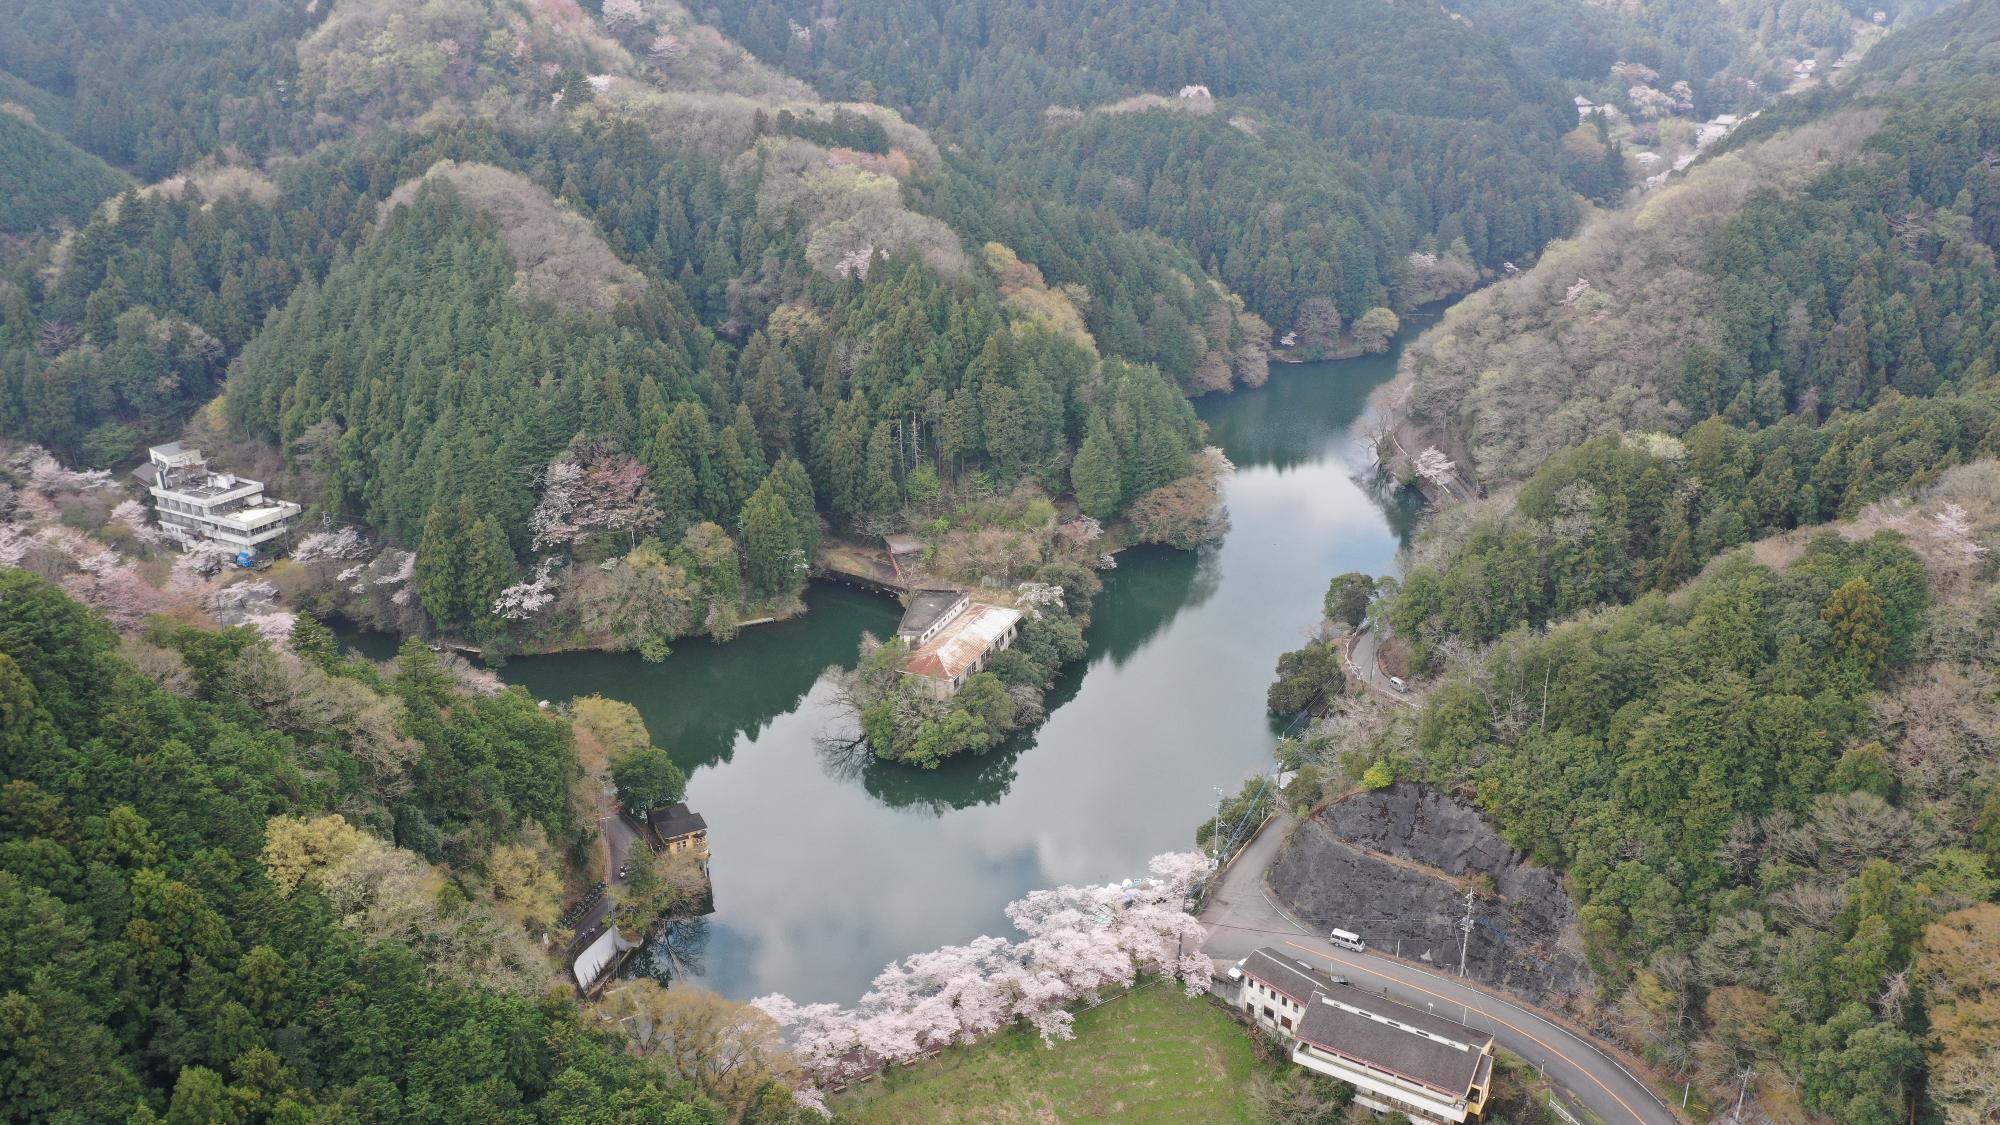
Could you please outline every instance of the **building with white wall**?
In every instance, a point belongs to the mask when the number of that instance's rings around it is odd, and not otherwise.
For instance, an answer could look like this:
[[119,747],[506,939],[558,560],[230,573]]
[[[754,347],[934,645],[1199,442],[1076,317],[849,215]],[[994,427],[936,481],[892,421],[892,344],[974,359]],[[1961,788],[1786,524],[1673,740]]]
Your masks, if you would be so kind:
[[1414,1121],[1457,1125],[1480,1118],[1491,1089],[1494,1061],[1492,1034],[1378,996],[1266,946],[1247,957],[1229,973],[1239,986],[1237,1002],[1242,1011],[1291,1048],[1292,1062],[1355,1086],[1357,1104],[1383,1112],[1400,1112]]
[[263,482],[210,470],[200,450],[173,443],[150,448],[148,464],[140,471],[151,492],[156,516],[162,528],[188,546],[206,539],[240,549],[254,549],[295,528],[304,509],[297,503],[266,498]]

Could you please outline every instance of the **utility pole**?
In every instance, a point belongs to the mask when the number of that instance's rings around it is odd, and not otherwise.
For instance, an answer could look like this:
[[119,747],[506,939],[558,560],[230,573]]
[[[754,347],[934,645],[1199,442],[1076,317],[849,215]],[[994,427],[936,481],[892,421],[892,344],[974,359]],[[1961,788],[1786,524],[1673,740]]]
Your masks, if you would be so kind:
[[1747,1081],[1754,1073],[1754,1067],[1746,1067],[1739,1076],[1739,1097],[1732,1115],[1732,1120],[1740,1122],[1743,1104],[1747,1090]]
[[1466,913],[1459,923],[1462,934],[1461,945],[1461,956],[1459,970],[1461,978],[1466,975],[1466,965],[1469,937],[1474,927],[1473,912],[1476,893],[1469,887],[1466,893]]
[[1220,787],[1213,787],[1216,794],[1216,809],[1212,839],[1213,859],[1219,863],[1221,859],[1222,837],[1222,807],[1226,791]]

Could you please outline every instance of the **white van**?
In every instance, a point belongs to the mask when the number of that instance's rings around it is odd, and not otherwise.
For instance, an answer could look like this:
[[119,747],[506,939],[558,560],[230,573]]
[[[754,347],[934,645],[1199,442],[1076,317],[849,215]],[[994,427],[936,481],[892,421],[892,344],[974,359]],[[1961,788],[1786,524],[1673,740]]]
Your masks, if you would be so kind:
[[1330,934],[1328,939],[1331,944],[1354,952],[1364,952],[1366,943],[1355,933],[1341,929],[1333,929]]

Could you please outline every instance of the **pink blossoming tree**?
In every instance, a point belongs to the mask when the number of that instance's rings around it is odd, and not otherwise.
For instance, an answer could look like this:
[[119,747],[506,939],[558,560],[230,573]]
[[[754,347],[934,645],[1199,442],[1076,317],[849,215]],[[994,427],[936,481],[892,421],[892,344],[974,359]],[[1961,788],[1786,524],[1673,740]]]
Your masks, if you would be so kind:
[[990,936],[908,957],[885,968],[856,1006],[802,1005],[775,993],[752,1002],[786,1028],[806,1080],[819,1087],[843,1084],[913,1060],[955,1043],[969,1043],[1022,1020],[1037,1030],[1047,1045],[1072,1036],[1070,1005],[1109,988],[1130,986],[1141,974],[1165,975],[1182,981],[1191,996],[1208,989],[1213,966],[1201,949],[1205,934],[1184,906],[1192,886],[1210,871],[1210,860],[1197,853],[1169,853],[1152,859],[1149,878],[1101,886],[1069,886],[1037,891],[1008,905],[1007,916],[1025,937],[1017,942]]
[[535,549],[577,545],[595,534],[608,533],[623,537],[629,550],[639,534],[659,523],[662,518],[644,465],[606,443],[593,442],[576,444],[552,461],[543,475],[542,496],[531,519]]

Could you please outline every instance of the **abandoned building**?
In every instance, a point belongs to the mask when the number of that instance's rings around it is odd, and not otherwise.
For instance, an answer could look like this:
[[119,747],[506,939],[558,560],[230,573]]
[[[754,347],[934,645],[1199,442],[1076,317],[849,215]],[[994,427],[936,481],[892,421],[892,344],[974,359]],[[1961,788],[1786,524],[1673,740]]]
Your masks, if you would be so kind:
[[265,497],[263,482],[210,470],[200,450],[172,443],[150,448],[148,462],[137,473],[148,484],[159,525],[186,547],[207,539],[243,550],[253,550],[295,528],[303,509],[299,504]]
[[1007,649],[1017,637],[1022,614],[1015,609],[972,601],[968,593],[958,590],[921,590],[912,595],[897,635],[912,652],[903,674],[914,677],[933,698],[948,699],[957,693],[967,677],[983,670],[993,653]]
[[1228,975],[1238,984],[1237,1003],[1248,1016],[1290,1046],[1292,1062],[1355,1086],[1357,1104],[1383,1112],[1400,1112],[1415,1121],[1457,1125],[1480,1118],[1491,1088],[1494,1063],[1492,1034],[1386,999],[1265,946],[1244,959]]

